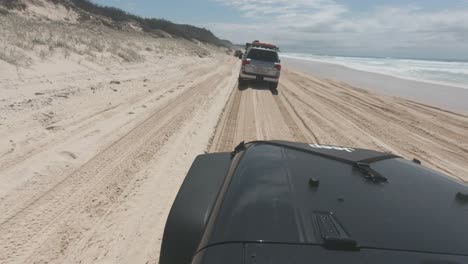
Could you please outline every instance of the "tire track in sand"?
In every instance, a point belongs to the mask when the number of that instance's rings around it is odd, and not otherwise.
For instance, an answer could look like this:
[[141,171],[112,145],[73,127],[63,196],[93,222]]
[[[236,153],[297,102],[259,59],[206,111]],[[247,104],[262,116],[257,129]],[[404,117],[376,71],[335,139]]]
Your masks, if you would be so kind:
[[[274,99],[276,104],[279,109],[282,116],[287,126],[291,131],[293,137],[295,141],[300,142],[309,142],[309,141],[305,134],[301,131],[299,127],[294,120],[292,116],[284,104],[280,96],[274,96]],[[287,100],[284,95],[283,92],[280,92],[281,96]],[[294,111],[294,110],[290,104],[288,102],[288,106]]]
[[239,114],[239,110],[242,97],[242,92],[236,87],[234,87],[229,100],[216,129],[215,134],[213,141],[211,145],[208,149],[212,152],[231,151],[235,143],[234,141],[236,134],[238,122]]
[[177,128],[183,124],[200,102],[206,98],[217,84],[211,80],[223,78],[223,73],[219,70],[205,77],[191,89],[177,97],[137,126],[120,139],[42,195],[30,203],[22,205],[20,201],[13,207],[8,207],[1,210],[6,213],[0,226],[0,244],[2,248],[0,255],[0,262],[4,263],[13,262],[21,262],[25,260],[47,241],[48,250],[56,252],[50,255],[59,255],[75,240],[96,221],[100,218],[107,208],[113,204],[122,193],[127,184],[143,164],[150,161],[157,152],[159,148]]
[[[280,98],[275,99],[277,100],[277,104],[280,109],[282,114],[285,121],[288,125],[294,132],[299,134],[298,139],[302,142],[308,142],[310,141],[309,137],[305,136],[308,135],[302,131],[299,127],[297,123],[293,120],[292,116],[296,117],[300,121],[302,125],[309,133],[313,137],[314,143],[320,144],[320,140],[317,136],[305,121],[296,110],[291,102],[287,96],[285,91],[281,91],[281,96],[284,100],[289,108],[293,113],[293,115],[288,111],[282,102]],[[285,86],[281,86],[284,88],[287,88]]]
[[231,151],[239,141],[260,140],[290,140],[301,142],[319,142],[318,139],[311,129],[298,114],[282,90],[283,86],[280,86],[279,93],[266,88],[258,84],[252,84],[243,89],[234,88],[230,98],[217,126],[213,141],[209,149],[210,152]]

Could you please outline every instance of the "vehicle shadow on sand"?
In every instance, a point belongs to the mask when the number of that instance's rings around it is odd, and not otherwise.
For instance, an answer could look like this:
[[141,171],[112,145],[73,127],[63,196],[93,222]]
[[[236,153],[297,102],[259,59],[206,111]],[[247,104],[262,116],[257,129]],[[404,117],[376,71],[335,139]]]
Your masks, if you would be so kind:
[[269,84],[270,83],[258,81],[246,81],[238,84],[238,88],[241,92],[242,91],[249,89],[262,90],[267,90],[271,92],[273,96],[274,95],[278,95],[278,90],[270,87]]

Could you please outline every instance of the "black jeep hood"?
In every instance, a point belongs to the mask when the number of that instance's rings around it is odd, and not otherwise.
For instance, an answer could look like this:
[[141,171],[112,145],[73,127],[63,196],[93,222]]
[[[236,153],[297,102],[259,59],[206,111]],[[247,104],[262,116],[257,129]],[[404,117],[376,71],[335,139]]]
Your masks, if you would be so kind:
[[253,243],[321,246],[333,249],[354,250],[385,250],[454,255],[468,255],[468,204],[462,199],[457,199],[457,192],[468,193],[465,185],[445,176],[399,157],[374,151],[274,141],[253,143],[236,153],[237,162],[227,175],[206,225],[198,250],[225,244],[248,244]]

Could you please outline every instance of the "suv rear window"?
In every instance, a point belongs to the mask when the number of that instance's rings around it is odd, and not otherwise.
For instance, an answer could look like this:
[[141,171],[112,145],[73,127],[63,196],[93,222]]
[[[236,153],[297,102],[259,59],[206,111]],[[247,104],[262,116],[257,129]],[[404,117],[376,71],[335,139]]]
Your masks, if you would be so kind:
[[268,50],[256,49],[251,49],[246,57],[253,60],[257,60],[273,62],[278,62],[278,56],[277,52]]

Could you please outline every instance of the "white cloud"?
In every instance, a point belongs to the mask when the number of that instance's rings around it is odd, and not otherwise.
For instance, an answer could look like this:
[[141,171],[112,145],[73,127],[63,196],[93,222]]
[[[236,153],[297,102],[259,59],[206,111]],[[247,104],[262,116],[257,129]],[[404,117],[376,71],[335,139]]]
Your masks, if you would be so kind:
[[332,0],[214,0],[236,9],[243,14],[244,19],[235,24],[224,24],[214,23],[208,26],[217,34],[240,43],[257,39],[274,42],[289,48],[295,48],[320,53],[339,53],[351,55],[362,55],[405,56],[441,57],[458,57],[463,53],[468,60],[468,49],[465,45],[468,41],[468,9],[452,9],[432,11],[427,11],[417,6],[386,6],[378,7],[366,12],[358,12],[352,11],[347,7]]

